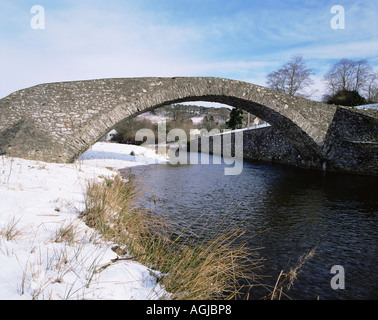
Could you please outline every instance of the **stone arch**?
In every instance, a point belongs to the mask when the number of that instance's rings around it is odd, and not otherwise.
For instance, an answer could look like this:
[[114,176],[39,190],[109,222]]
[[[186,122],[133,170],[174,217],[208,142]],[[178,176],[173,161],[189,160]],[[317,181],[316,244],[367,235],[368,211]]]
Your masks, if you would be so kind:
[[288,138],[299,152],[307,156],[313,155],[321,157],[321,147],[335,112],[335,107],[302,98],[290,96],[267,88],[240,81],[218,78],[179,77],[181,78],[134,78],[104,79],[43,84],[15,92],[0,101],[0,152],[26,158],[55,162],[72,162],[85,150],[108,132],[117,124],[125,119],[168,104],[191,101],[203,101],[218,102],[237,107],[252,113],[268,122]]

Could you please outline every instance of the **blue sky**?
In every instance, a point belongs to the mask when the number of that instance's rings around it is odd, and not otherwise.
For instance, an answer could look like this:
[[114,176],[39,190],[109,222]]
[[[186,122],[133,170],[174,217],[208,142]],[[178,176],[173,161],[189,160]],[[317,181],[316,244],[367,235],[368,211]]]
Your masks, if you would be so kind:
[[[312,98],[317,99],[324,93],[322,78],[334,62],[342,58],[365,58],[378,72],[378,1],[374,0],[300,0],[279,1],[275,0],[256,1],[238,0],[227,1],[217,0],[78,0],[40,1],[18,0],[8,1],[0,0],[0,71],[0,98],[14,91],[40,83],[114,77],[169,76],[212,76],[230,78],[265,85],[265,78],[268,73],[278,68],[293,55],[302,55],[307,65],[314,70],[314,90],[318,90]],[[333,5],[342,5],[345,10],[345,30],[333,30],[329,24],[333,16],[330,11]],[[32,30],[30,22],[34,15],[30,11],[33,5],[42,5],[45,10],[45,30]]]

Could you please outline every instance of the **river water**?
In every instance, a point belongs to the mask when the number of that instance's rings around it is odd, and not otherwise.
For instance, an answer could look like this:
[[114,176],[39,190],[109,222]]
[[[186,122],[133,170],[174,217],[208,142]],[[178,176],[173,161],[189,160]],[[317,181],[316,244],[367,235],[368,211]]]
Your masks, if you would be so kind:
[[[141,184],[148,195],[156,200],[148,205],[155,213],[167,216],[173,221],[181,226],[190,225],[201,213],[224,214],[230,210],[234,211],[230,218],[238,222],[242,222],[247,231],[243,238],[251,249],[258,248],[257,253],[265,259],[263,271],[258,272],[267,277],[265,282],[274,285],[281,270],[293,265],[302,254],[316,248],[314,257],[307,261],[292,288],[288,293],[292,299],[378,299],[378,205],[377,178],[362,176],[325,173],[261,163],[244,162],[242,174],[224,176],[224,165],[215,164],[211,161],[206,165],[175,165],[165,164],[132,168],[132,172],[142,179]],[[342,277],[341,273],[331,273],[331,268],[336,265],[343,267],[345,274],[345,289],[334,290],[331,286],[333,276]],[[264,288],[251,289],[249,298],[258,299],[268,293]]]

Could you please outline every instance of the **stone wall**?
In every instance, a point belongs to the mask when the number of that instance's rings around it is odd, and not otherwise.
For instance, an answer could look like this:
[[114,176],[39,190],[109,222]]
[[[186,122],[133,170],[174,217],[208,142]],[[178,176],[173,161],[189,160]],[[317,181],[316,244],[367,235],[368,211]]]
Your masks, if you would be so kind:
[[[259,161],[289,165],[298,167],[315,169],[319,170],[322,169],[323,161],[321,157],[305,155],[292,144],[290,140],[286,138],[284,134],[276,128],[272,126],[265,127],[243,131],[243,145],[242,149],[243,159],[254,161]],[[221,149],[218,151],[213,149],[213,137],[209,136],[209,149],[206,148],[205,152],[212,154],[224,155],[224,147],[231,151],[231,155],[235,157],[235,133],[231,133],[231,146],[228,144],[224,145],[223,139],[224,134],[221,135]],[[193,143],[198,144],[198,149],[201,150],[201,138]]]
[[245,132],[244,143],[244,153],[246,159],[278,162],[312,168],[377,175],[377,113],[325,104],[289,95],[245,82],[220,78],[194,77],[180,77],[178,78],[131,78],[103,79],[42,84],[17,91],[0,100],[0,154],[50,162],[72,162],[84,151],[105,135],[123,120],[168,104],[190,101],[206,101],[224,103],[247,111],[270,123],[273,127]]
[[377,111],[370,111],[356,110],[355,108],[339,107],[336,112],[332,123],[327,134],[323,147],[324,156],[327,160],[329,169],[333,171],[350,172],[378,176],[378,124]]
[[103,79],[42,84],[17,91],[0,100],[0,152],[12,156],[52,162],[72,162],[84,151],[114,128],[120,121],[168,104],[190,101],[207,101],[224,103],[247,111],[276,126],[302,153],[313,154],[319,152],[319,147],[323,142],[335,111],[335,107],[302,98],[292,96],[263,87],[240,81],[218,78],[180,77],[178,78],[133,78]]
[[[314,154],[312,157],[302,153],[300,149],[296,148],[282,133],[279,129],[273,126],[264,128],[243,131],[243,158],[247,160],[253,160],[292,165],[297,167],[334,172],[340,172],[376,176],[378,176],[378,122],[377,111],[364,111],[346,107],[338,107],[322,148],[322,155]],[[233,155],[235,150],[235,139],[232,133],[231,148]],[[213,150],[213,138],[210,136],[209,145],[209,150],[211,154]],[[223,155],[223,149],[215,154]],[[201,142],[199,138],[199,150],[201,146]],[[227,144],[225,148],[230,148]]]

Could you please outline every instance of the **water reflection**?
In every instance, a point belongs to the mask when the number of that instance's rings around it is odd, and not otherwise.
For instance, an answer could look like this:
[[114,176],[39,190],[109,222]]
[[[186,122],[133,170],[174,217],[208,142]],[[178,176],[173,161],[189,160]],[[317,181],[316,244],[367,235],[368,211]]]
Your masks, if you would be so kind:
[[[188,226],[202,213],[224,214],[228,210],[234,210],[233,220],[242,221],[249,232],[244,236],[251,248],[264,247],[259,252],[265,259],[265,273],[270,276],[273,285],[279,273],[288,264],[295,263],[300,255],[316,247],[316,255],[308,261],[290,293],[291,297],[297,299],[378,299],[378,275],[377,271],[378,259],[378,207],[376,186],[377,178],[346,175],[324,174],[317,172],[298,170],[291,168],[252,163],[244,163],[243,174],[236,176],[224,176],[223,165],[161,165],[133,168],[133,173],[142,178],[142,183],[148,195],[157,199],[156,204],[146,203],[158,214],[165,215],[180,226]],[[335,291],[330,286],[331,275],[330,270],[333,265],[343,265],[346,273],[346,289]],[[251,297],[256,299],[265,293],[257,289]]]

